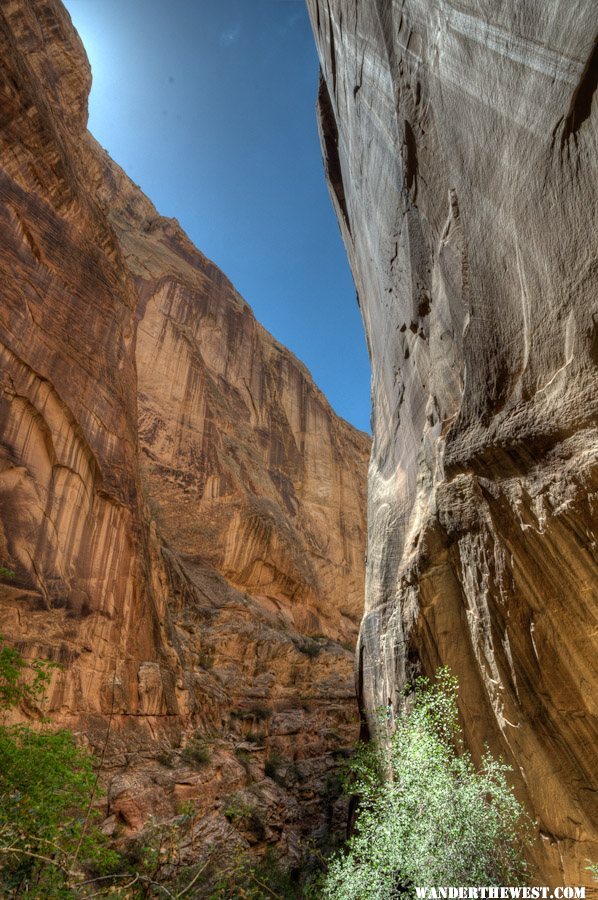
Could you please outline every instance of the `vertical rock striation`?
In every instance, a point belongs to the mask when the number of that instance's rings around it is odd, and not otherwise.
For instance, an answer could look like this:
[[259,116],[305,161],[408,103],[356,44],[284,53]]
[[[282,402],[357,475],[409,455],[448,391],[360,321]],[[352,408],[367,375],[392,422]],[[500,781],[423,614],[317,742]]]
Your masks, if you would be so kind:
[[318,106],[323,151],[330,189],[356,281],[372,364],[374,440],[369,475],[366,606],[359,646],[360,697],[368,717],[381,704],[395,707],[409,674],[447,664],[460,679],[463,721],[471,748],[478,754],[485,740],[514,764],[518,789],[540,824],[535,860],[543,877],[559,884],[587,882],[586,860],[598,857],[596,615],[598,582],[596,560],[597,347],[596,260],[597,211],[596,7],[590,0],[556,3],[469,0],[307,0],[322,66]]
[[[335,415],[302,364],[263,329],[224,275],[193,246],[175,221],[164,219],[86,131],[90,70],[81,42],[59,0],[7,0],[0,10],[0,269],[2,280],[0,357],[0,564],[17,575],[0,586],[1,632],[28,656],[41,655],[61,662],[49,699],[52,718],[77,730],[94,747],[107,747],[108,830],[136,833],[151,815],[169,819],[184,801],[194,804],[186,860],[233,849],[277,847],[290,863],[302,856],[306,834],[323,837],[343,823],[343,807],[331,785],[338,755],[355,737],[357,725],[352,656],[362,612],[365,530],[365,474],[370,440]],[[232,799],[252,816],[226,815]]]

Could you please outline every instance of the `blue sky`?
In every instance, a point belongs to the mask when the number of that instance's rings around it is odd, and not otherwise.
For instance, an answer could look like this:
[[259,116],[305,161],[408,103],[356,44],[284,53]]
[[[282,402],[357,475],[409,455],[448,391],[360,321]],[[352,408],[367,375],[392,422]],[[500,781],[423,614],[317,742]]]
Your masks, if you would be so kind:
[[221,267],[252,307],[259,321],[305,363],[337,412],[363,430],[369,430],[369,362],[353,282],[324,179],[315,115],[318,63],[304,0],[66,0],[66,5],[86,47],[92,65],[93,83],[90,101],[90,130],[164,215],[176,217],[197,246]]

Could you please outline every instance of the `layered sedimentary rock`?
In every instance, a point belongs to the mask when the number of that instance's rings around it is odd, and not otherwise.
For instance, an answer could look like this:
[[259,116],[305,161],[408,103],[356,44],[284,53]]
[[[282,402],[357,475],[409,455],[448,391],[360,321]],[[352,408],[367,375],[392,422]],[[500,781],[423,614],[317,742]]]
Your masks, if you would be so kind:
[[291,861],[301,856],[304,835],[334,830],[344,816],[333,785],[335,759],[357,734],[352,655],[362,610],[367,438],[336,417],[304,367],[263,329],[224,275],[191,244],[175,221],[163,219],[85,130],[90,68],[68,15],[57,0],[10,0],[0,9],[0,165],[1,227],[0,564],[17,575],[0,586],[1,632],[28,656],[45,656],[62,663],[53,684],[48,709],[55,722],[71,726],[104,754],[110,832],[133,834],[153,815],[170,819],[184,802],[193,804],[187,858],[223,848],[274,845]]
[[567,3],[385,0],[307,0],[322,65],[318,110],[329,184],[356,281],[372,361],[374,441],[369,476],[366,608],[359,645],[360,696],[369,718],[380,704],[398,708],[402,686],[415,669],[430,673],[447,663],[460,680],[462,716],[468,741],[477,756],[486,741],[513,764],[517,789],[539,823],[533,858],[539,875],[556,883],[587,883],[586,860],[598,858],[596,616],[597,612],[596,519],[597,382],[596,223],[598,173],[596,88],[596,7],[588,0]]

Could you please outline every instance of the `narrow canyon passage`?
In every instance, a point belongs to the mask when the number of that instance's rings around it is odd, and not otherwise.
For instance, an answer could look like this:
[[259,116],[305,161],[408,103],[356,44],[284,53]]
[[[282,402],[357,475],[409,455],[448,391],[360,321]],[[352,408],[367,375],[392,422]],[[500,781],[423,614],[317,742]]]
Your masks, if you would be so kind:
[[[115,847],[138,847],[154,827],[175,827],[178,864],[193,868],[193,897],[212,889],[217,872],[240,860],[276,857],[299,883],[344,837],[353,813],[338,774],[361,734],[377,735],[380,707],[396,722],[407,681],[447,665],[459,681],[459,713],[467,746],[478,764],[486,746],[509,762],[516,793],[534,820],[534,840],[528,855],[535,883],[589,885],[588,863],[598,859],[596,656],[598,581],[595,532],[597,491],[596,263],[598,146],[594,2],[457,0],[306,0],[322,72],[313,84],[325,174],[356,285],[372,369],[372,438],[336,414],[303,363],[264,328],[224,272],[197,248],[176,219],[165,218],[87,129],[91,69],[83,45],[61,0],[8,0],[0,5],[0,358],[0,635],[28,660],[54,660],[46,710],[53,727],[67,727],[100,761],[102,832]],[[42,725],[41,712],[30,699],[6,717]],[[237,44],[237,26],[218,35],[220,49]]]
[[15,572],[1,584],[2,634],[28,657],[56,660],[47,712],[54,724],[69,727],[102,757],[106,802],[105,832],[122,842],[141,832],[153,818],[167,822],[193,809],[182,860],[213,865],[237,852],[273,850],[291,866],[301,863],[313,842],[323,850],[343,836],[348,812],[335,772],[359,733],[352,661],[363,607],[367,462],[371,439],[335,414],[303,365],[265,330],[221,270],[196,249],[175,220],[164,218],[86,130],[90,69],[80,40],[59,0],[10,3],[0,11],[3,74],[2,191],[2,437],[0,554],[4,570]]

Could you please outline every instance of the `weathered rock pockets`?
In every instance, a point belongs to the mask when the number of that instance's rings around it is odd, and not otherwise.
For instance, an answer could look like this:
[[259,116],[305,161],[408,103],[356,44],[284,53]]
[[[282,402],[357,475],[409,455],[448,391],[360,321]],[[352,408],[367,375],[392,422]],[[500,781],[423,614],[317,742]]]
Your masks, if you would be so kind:
[[[56,722],[73,727],[95,747],[103,747],[109,725],[107,764],[110,827],[131,834],[153,814],[169,818],[184,799],[195,803],[193,851],[232,842],[241,846],[275,844],[291,859],[300,857],[304,836],[337,829],[344,814],[332,788],[335,759],[357,734],[351,653],[361,616],[368,438],[335,416],[304,367],[263,329],[225,276],[191,244],[175,221],[163,219],[86,131],[90,67],[67,13],[57,0],[10,0],[0,12],[2,126],[0,132],[0,265],[2,269],[1,339],[0,558],[18,577],[1,587],[2,632],[29,656],[47,656],[63,664],[52,686],[48,711]],[[257,836],[224,816],[227,799],[239,792],[262,810],[264,827]],[[183,749],[197,732],[208,743],[210,762],[201,767]],[[276,758],[280,777],[264,777],[266,758]]]
[[485,742],[512,762],[518,790],[540,825],[534,863],[544,883],[588,883],[587,860],[598,856],[596,685],[596,437],[597,389],[596,220],[597,150],[595,10],[591,2],[561,4],[457,2],[307,0],[323,69],[318,102],[323,150],[332,196],[352,266],[367,334],[373,374],[373,449],[369,472],[366,607],[359,645],[360,699],[369,717],[380,704],[398,706],[402,687],[416,669],[432,673],[439,664],[448,664],[460,680],[462,717],[469,744],[478,756]]

